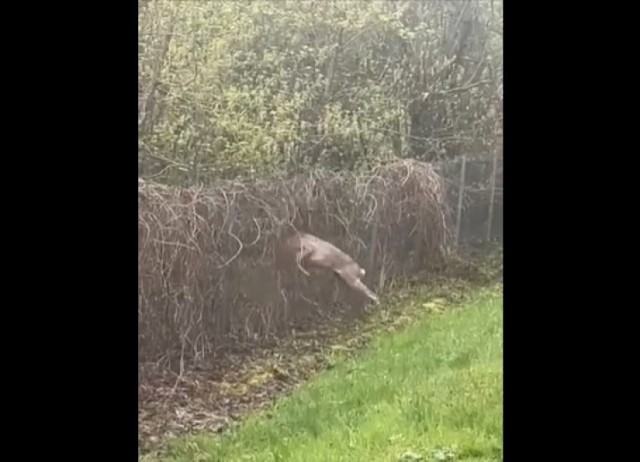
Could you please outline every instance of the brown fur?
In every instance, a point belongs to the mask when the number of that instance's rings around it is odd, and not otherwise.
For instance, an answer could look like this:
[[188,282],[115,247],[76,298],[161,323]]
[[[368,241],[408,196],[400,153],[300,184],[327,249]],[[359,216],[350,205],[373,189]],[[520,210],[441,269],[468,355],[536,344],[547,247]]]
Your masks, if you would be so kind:
[[307,277],[311,275],[302,265],[303,261],[310,267],[314,267],[320,269],[326,269],[332,271],[349,286],[363,294],[377,304],[380,299],[360,280],[367,273],[350,256],[332,244],[313,235],[306,233],[299,232],[285,239],[283,249],[286,254],[295,254],[295,262],[298,267]]

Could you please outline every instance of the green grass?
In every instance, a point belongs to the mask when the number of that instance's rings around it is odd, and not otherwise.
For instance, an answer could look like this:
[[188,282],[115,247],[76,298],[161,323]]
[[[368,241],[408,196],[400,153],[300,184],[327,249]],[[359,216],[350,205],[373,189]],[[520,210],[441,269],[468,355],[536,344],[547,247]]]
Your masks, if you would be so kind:
[[282,400],[270,411],[252,417],[234,431],[222,436],[202,436],[174,441],[169,447],[169,461],[362,461],[433,460],[500,461],[502,451],[502,292],[497,288],[478,291],[459,306],[439,315],[424,315],[403,332],[381,336],[364,352],[356,357],[339,360],[335,367]]

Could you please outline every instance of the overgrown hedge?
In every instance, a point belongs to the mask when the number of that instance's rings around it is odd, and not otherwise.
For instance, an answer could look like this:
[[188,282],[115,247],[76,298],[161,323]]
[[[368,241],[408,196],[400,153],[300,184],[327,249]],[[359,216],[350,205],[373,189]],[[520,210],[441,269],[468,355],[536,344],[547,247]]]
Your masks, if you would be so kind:
[[366,283],[383,295],[386,283],[442,263],[448,252],[450,225],[443,180],[429,164],[406,160],[381,167],[367,175],[315,171],[293,177],[253,181],[223,181],[208,189],[196,188],[182,189],[142,182],[139,189],[139,361],[155,361],[162,357],[190,361],[204,358],[218,348],[286,333],[289,328],[321,313],[330,313],[335,300],[357,308],[363,301],[328,274],[308,278],[279,263],[276,254],[279,235],[292,226],[313,233],[336,244],[350,254],[367,270]]

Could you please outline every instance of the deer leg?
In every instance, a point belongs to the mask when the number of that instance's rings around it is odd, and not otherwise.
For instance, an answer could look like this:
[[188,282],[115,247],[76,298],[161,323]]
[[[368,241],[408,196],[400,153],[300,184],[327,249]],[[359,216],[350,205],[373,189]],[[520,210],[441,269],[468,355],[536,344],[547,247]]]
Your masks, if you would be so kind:
[[308,277],[310,277],[311,276],[309,272],[303,268],[299,259],[297,259],[296,263],[301,272],[307,276]]
[[354,283],[355,287],[363,293],[371,300],[376,304],[380,303],[379,302],[379,298],[359,279],[357,279]]
[[347,276],[346,277],[338,272],[336,272],[350,287],[365,295],[368,298],[377,304],[379,301],[378,297],[358,278]]
[[296,257],[296,264],[302,273],[309,277],[311,276],[309,272],[303,268],[302,264],[301,264],[303,259],[310,253],[309,250],[301,247],[301,249],[297,252]]

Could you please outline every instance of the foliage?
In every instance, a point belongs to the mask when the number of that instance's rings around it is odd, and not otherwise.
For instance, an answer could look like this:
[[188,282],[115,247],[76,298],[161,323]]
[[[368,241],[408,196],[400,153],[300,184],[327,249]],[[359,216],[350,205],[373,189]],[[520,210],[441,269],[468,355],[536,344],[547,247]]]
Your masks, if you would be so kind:
[[162,0],[139,2],[139,94],[140,174],[176,184],[203,184],[217,178],[280,171],[296,171],[311,166],[332,169],[367,169],[391,158],[410,157],[422,160],[465,152],[483,153],[492,150],[495,128],[499,125],[502,66],[501,1],[485,0],[475,2],[403,1],[276,1],[270,0],[189,2]]

